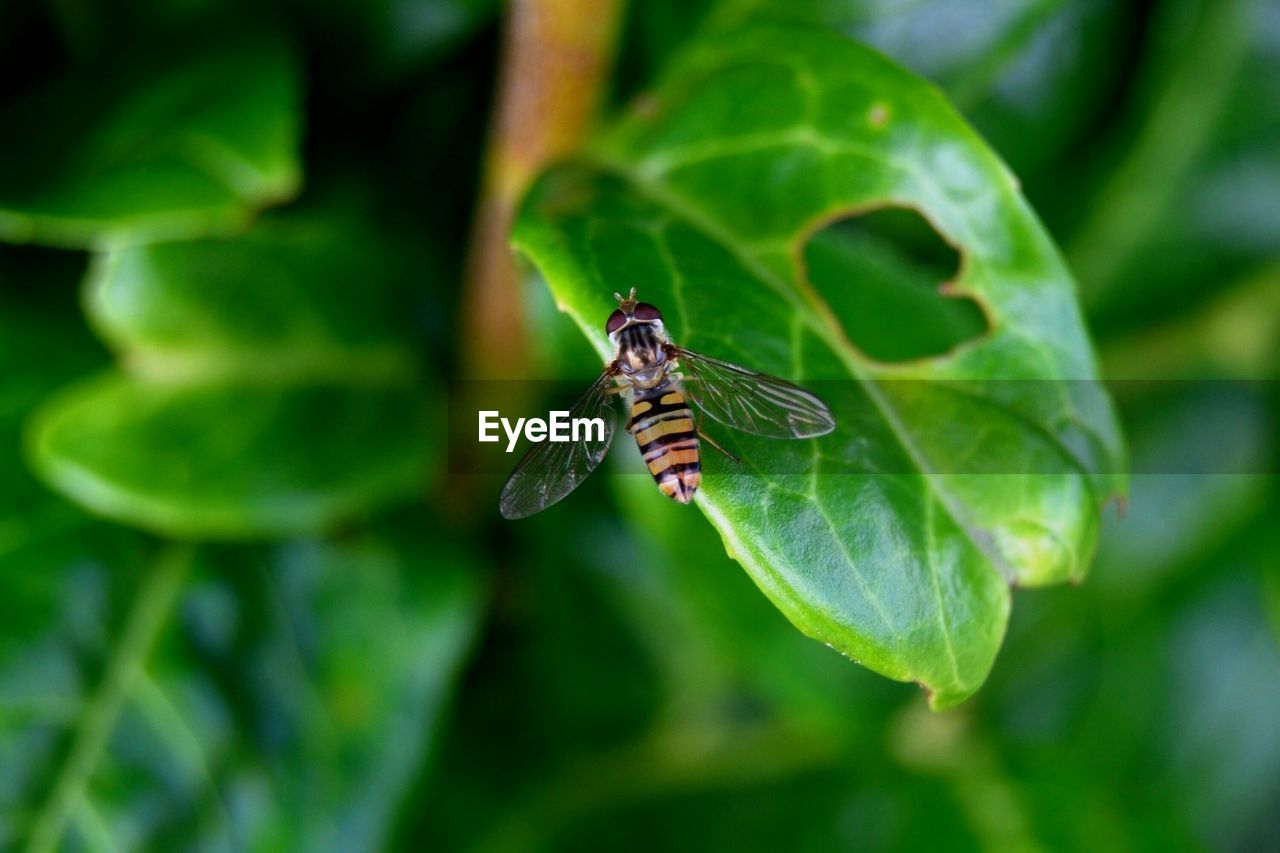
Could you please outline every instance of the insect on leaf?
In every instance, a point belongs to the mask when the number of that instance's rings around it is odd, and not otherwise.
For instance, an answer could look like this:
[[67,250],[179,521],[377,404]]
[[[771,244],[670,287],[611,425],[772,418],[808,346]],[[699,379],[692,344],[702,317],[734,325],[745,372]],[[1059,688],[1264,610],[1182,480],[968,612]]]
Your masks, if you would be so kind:
[[[803,381],[831,406],[837,427],[830,435],[798,442],[720,432],[744,465],[711,459],[698,504],[755,582],[797,627],[881,674],[925,686],[935,708],[955,705],[979,688],[990,669],[1007,625],[1012,585],[1043,585],[1082,578],[1093,553],[1103,500],[1124,488],[1122,443],[1108,399],[1095,383],[1096,367],[1068,270],[1009,172],[934,87],[837,34],[800,28],[755,28],[702,40],[582,159],[547,172],[526,199],[516,225],[515,243],[541,270],[556,298],[605,356],[610,352],[603,328],[615,292],[637,285],[641,298],[662,307],[676,344],[762,372]],[[870,360],[853,345],[841,320],[858,280],[820,286],[806,277],[802,255],[809,236],[828,222],[884,206],[918,210],[963,257],[950,291],[976,300],[989,320],[989,331],[940,357],[889,365]],[[906,327],[911,317],[884,316],[883,323]]]

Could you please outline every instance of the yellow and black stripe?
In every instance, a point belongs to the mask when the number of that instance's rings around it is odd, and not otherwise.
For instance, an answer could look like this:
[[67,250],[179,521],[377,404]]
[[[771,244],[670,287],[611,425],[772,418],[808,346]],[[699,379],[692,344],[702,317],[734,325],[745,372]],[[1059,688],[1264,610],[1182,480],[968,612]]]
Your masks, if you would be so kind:
[[638,390],[634,392],[628,429],[635,437],[643,457],[660,490],[679,503],[689,503],[701,482],[699,444],[692,412],[683,393],[675,383],[668,379],[651,389]]

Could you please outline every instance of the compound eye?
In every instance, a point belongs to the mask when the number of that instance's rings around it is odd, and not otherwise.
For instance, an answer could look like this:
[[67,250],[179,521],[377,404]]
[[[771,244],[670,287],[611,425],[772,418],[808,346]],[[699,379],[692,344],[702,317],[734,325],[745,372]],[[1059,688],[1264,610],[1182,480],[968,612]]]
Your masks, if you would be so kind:
[[655,307],[647,303],[638,303],[635,307],[633,314],[634,318],[638,320],[645,321],[662,320],[661,312]]
[[607,321],[606,328],[607,334],[612,334],[622,327],[626,321],[626,315],[620,310],[615,310],[609,317]]

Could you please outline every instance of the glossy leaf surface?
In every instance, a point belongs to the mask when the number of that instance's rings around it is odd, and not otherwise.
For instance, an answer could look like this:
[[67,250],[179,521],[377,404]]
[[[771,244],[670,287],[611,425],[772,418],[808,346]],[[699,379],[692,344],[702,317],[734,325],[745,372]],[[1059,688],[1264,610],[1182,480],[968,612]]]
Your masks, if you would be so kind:
[[[758,585],[798,627],[880,673],[926,686],[938,708],[963,700],[982,684],[1000,643],[1010,605],[1009,584],[1045,585],[1083,577],[1095,546],[1101,500],[1122,487],[1123,448],[1106,396],[1092,381],[1096,369],[1067,270],[1006,169],[931,86],[836,34],[801,28],[757,28],[704,40],[618,124],[590,158],[549,172],[525,202],[514,240],[544,274],[559,302],[607,355],[603,325],[614,291],[637,286],[643,299],[663,307],[675,340],[695,350],[786,377],[820,380],[839,424],[833,435],[814,441],[777,442],[726,433],[728,447],[747,461],[740,469],[711,458],[700,505]],[[850,344],[842,318],[855,302],[856,277],[810,282],[800,256],[808,239],[820,226],[859,212],[887,206],[916,208],[962,256],[961,272],[949,289],[978,301],[991,324],[987,333],[938,358],[891,364],[873,361]],[[909,325],[910,316],[884,316],[885,324]]]

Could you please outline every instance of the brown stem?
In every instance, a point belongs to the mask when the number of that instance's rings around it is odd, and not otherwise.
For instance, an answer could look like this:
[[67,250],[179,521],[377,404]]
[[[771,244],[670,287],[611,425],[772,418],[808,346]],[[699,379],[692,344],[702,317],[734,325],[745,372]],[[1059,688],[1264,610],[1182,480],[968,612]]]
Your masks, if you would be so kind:
[[578,149],[595,115],[607,79],[623,0],[511,0],[508,8],[503,55],[480,200],[468,255],[463,311],[467,370],[472,378],[514,378],[522,375],[528,362],[528,344],[519,289],[519,275],[507,241],[517,205],[533,177],[550,162]]

